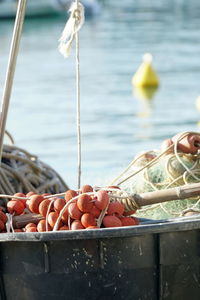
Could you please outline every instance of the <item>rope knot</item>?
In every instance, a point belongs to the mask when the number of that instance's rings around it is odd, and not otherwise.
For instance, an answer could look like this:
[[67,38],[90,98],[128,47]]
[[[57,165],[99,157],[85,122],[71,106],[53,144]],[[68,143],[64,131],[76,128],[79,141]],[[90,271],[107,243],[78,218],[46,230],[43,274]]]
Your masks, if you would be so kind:
[[80,22],[81,18],[81,12],[79,8],[76,8],[73,12],[72,17],[75,18],[78,23]]
[[77,2],[73,2],[69,10],[70,14],[70,16],[67,22],[63,31],[60,39],[59,40],[59,47],[58,47],[60,52],[65,58],[69,56],[73,40],[74,40],[76,34],[81,28],[83,24],[85,19],[84,14],[84,6],[80,3],[79,2],[77,6]]

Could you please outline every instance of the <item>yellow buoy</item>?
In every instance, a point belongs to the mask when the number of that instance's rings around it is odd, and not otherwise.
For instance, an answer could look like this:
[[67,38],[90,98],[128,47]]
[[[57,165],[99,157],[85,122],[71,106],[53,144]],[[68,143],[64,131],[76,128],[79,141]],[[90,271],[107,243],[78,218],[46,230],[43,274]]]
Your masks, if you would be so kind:
[[200,96],[198,96],[196,100],[196,107],[199,112],[200,110]]
[[156,87],[159,85],[159,81],[158,77],[156,73],[153,69],[152,64],[152,55],[148,53],[145,53],[143,57],[143,62],[139,67],[132,79],[132,84],[137,87]]

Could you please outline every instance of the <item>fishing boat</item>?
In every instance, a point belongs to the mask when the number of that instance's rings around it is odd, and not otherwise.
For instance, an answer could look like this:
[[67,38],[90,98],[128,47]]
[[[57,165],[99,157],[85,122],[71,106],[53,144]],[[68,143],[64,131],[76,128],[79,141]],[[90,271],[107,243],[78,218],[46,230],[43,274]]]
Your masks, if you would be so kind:
[[[42,16],[55,15],[66,14],[66,12],[69,8],[72,2],[71,0],[29,0],[27,4],[27,8],[26,15],[28,17],[37,17]],[[15,0],[0,0],[0,18],[11,18],[15,17],[17,8],[17,1]],[[85,7],[87,17],[88,16],[92,16],[90,15],[98,14],[100,10],[100,6],[98,2],[95,0],[84,0],[82,1]]]
[[[108,228],[87,228],[87,230],[76,230],[37,232],[19,232],[13,231],[5,233],[0,233],[0,300],[52,300],[56,299],[83,300],[87,299],[96,300],[122,299],[133,300],[189,300],[200,300],[200,213],[187,217],[182,217],[170,219],[156,220],[141,218],[136,226]],[[129,196],[116,193],[110,194],[110,198],[122,199],[130,211],[134,207],[138,207],[153,203],[158,203],[166,201],[186,199],[188,197],[200,196],[200,182],[186,186],[141,194],[133,194]],[[3,100],[9,101],[17,54],[25,9],[26,0],[20,0],[10,58],[6,85]],[[8,106],[5,102],[1,117],[0,144],[2,148],[2,139],[5,128],[5,120]],[[27,218],[26,213],[15,217],[15,228],[20,228],[18,221]],[[6,156],[7,162],[10,156]],[[104,196],[107,191],[103,190]],[[34,215],[33,219],[39,217]]]
[[199,283],[200,277],[199,237],[200,227],[200,217],[170,220],[155,223],[151,221],[142,223],[138,226],[126,228],[119,228],[91,230],[81,230],[65,232],[0,234],[1,260],[0,287],[0,300],[6,300],[53,300],[58,298],[62,300],[68,299],[72,300],[83,299],[127,299],[178,300],[199,299],[200,291]]

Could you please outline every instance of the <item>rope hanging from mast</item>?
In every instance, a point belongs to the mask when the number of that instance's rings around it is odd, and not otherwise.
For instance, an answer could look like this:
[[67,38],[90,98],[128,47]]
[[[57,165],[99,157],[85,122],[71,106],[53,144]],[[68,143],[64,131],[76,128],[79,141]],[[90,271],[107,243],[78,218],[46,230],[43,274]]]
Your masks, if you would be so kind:
[[84,8],[82,4],[77,0],[72,3],[72,4],[69,10],[70,16],[66,24],[61,36],[59,40],[59,50],[62,55],[66,58],[70,55],[70,52],[74,38],[76,42],[76,97],[77,115],[76,120],[77,118],[77,144],[78,150],[77,148],[78,174],[77,186],[80,190],[81,182],[81,136],[80,113],[80,62],[79,39],[79,31],[83,24],[85,19],[84,16]]

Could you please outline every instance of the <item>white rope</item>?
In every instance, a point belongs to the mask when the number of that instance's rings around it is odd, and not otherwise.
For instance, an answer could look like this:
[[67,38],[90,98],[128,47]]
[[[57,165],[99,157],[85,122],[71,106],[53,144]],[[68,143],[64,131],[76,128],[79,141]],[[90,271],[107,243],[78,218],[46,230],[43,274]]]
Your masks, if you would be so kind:
[[7,213],[6,212],[7,220],[6,225],[6,229],[7,233],[14,232],[13,223],[13,219],[11,214]]
[[79,35],[77,31],[76,34],[76,75],[76,88],[77,114],[77,155],[77,161],[78,173],[78,177],[77,188],[80,189],[81,185],[81,134],[80,115],[80,62],[79,43]]
[[84,23],[85,18],[84,17],[84,8],[82,4],[78,1],[74,1],[71,6],[69,10],[70,14],[70,16],[66,24],[61,36],[59,40],[59,47],[58,47],[60,52],[65,58],[69,56],[73,40],[75,39],[76,35],[81,28]]
[[79,35],[78,33],[80,29],[84,23],[85,18],[84,17],[84,9],[83,5],[78,1],[80,0],[75,0],[72,4],[69,11],[71,13],[69,18],[66,24],[61,37],[59,40],[59,50],[60,52],[65,58],[69,56],[73,40],[75,39],[76,41],[76,95],[77,117],[76,116],[77,123],[77,147],[78,147],[77,151],[78,177],[77,188],[80,189],[81,183],[81,137],[80,114],[80,64],[79,41]]

